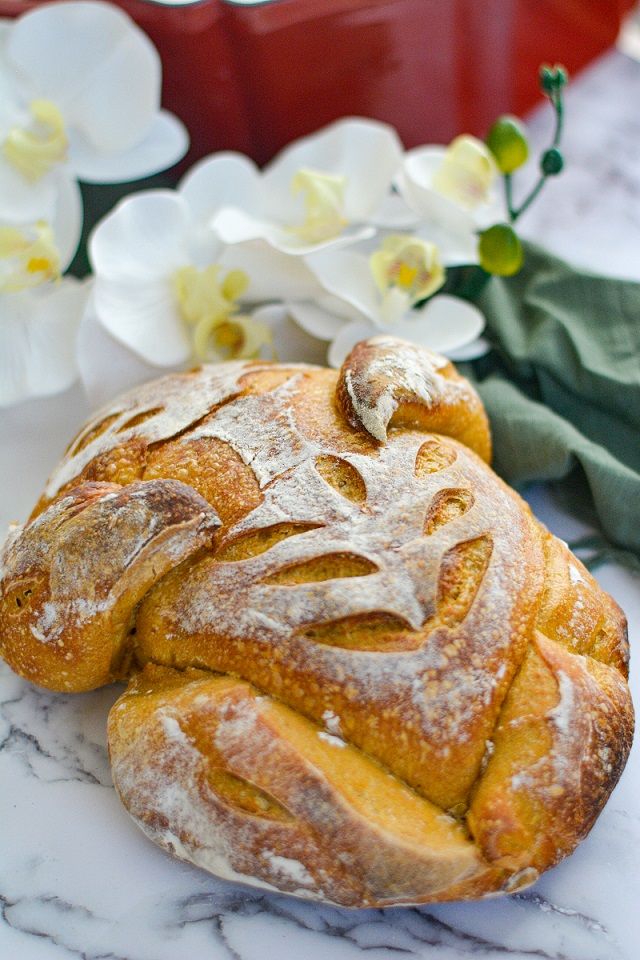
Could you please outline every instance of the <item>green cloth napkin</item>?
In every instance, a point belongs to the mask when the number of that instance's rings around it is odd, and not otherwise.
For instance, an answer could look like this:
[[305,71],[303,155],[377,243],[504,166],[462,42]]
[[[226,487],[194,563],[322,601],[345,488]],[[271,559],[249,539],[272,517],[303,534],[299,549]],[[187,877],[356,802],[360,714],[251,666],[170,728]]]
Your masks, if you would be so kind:
[[474,364],[474,377],[491,420],[495,448],[494,465],[498,472],[515,487],[531,480],[570,478],[572,495],[579,496],[576,469],[583,471],[602,530],[610,541],[640,556],[640,284],[587,274],[532,245],[527,245],[525,266],[517,276],[507,279],[493,277],[477,300],[487,319],[487,332],[496,349]]

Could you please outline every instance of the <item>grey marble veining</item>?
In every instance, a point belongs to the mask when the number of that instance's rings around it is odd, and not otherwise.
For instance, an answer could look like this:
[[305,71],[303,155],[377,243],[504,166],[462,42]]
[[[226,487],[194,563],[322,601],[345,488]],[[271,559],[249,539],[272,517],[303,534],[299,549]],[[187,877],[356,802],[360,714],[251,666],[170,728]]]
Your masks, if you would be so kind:
[[[640,749],[635,745],[628,767],[592,833],[575,853],[526,892],[485,902],[385,910],[347,911],[257,892],[218,881],[156,849],[128,819],[111,786],[105,735],[106,712],[121,690],[117,686],[73,697],[37,690],[0,665],[0,957],[5,960],[376,960],[400,957],[435,960],[476,957],[493,960],[636,960],[640,938]],[[563,180],[550,184],[523,224],[524,231],[572,260],[605,272],[640,278],[640,66],[614,52],[586,72],[570,90],[566,149],[568,168]],[[42,479],[83,414],[78,392],[27,406],[3,424],[2,450],[12,468],[3,480],[2,520],[23,517],[39,492]],[[598,572],[599,579],[629,613],[631,645],[640,645],[640,593],[636,577],[611,565]],[[571,541],[586,529],[556,506],[544,486],[529,492],[534,511],[558,534]],[[540,110],[530,124],[535,141],[544,143],[550,124],[550,113]],[[638,671],[633,661],[632,688],[638,703]]]

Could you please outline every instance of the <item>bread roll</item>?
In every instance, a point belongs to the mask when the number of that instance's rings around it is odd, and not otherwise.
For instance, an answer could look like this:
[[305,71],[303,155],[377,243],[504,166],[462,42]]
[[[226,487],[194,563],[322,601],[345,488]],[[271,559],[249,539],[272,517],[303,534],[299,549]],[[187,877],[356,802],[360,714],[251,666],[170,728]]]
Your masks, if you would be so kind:
[[527,505],[491,471],[488,421],[476,393],[444,357],[382,336],[356,346],[339,372],[298,364],[230,363],[170,376],[136,389],[99,414],[73,441],[27,525],[14,529],[3,551],[0,587],[1,653],[18,674],[53,690],[82,691],[121,679],[129,685],[109,714],[109,746],[116,788],[129,813],[155,843],[223,878],[352,907],[440,901],[515,891],[570,853],[591,827],[621,773],[631,745],[633,717],[627,677],[628,648],[624,615],[574,556],[533,517]]

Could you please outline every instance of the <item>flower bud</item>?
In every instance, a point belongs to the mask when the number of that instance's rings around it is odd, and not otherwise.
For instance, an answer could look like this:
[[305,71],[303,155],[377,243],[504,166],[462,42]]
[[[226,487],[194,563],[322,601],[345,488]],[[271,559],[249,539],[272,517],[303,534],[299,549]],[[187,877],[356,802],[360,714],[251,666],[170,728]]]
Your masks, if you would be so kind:
[[568,83],[568,73],[565,67],[561,64],[557,64],[552,67],[548,64],[544,64],[540,67],[539,74],[539,81],[541,90],[549,97],[558,91]]
[[564,161],[562,153],[556,148],[550,148],[543,153],[541,160],[541,171],[547,176],[554,176],[559,174],[562,170],[564,165]]
[[556,80],[556,86],[558,89],[562,87],[567,85],[569,77],[568,72],[564,66],[560,64],[556,64],[555,68]]
[[546,94],[551,94],[555,88],[555,74],[553,68],[545,64],[540,67],[539,74],[539,81],[541,90]]
[[501,276],[511,276],[519,271],[523,263],[524,255],[521,241],[511,226],[507,224],[495,224],[480,234],[478,247],[479,261],[482,268],[489,273]]
[[528,160],[529,150],[525,127],[517,117],[506,115],[498,118],[491,128],[486,138],[486,142],[494,157],[498,167],[503,174],[510,174],[523,165]]

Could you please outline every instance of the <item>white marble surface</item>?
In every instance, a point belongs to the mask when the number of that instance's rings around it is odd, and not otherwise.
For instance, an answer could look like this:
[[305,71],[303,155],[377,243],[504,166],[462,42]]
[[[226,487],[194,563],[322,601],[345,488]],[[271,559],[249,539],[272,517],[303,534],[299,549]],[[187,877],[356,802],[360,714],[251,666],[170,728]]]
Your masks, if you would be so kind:
[[[347,911],[303,903],[287,897],[261,894],[219,881],[168,857],[146,840],[122,810],[111,787],[105,743],[105,715],[120,690],[115,687],[79,696],[54,695],[35,688],[0,668],[0,957],[7,960],[254,960],[390,960],[398,956],[442,960],[467,957],[560,960],[635,960],[640,942],[640,747],[636,744],[625,773],[593,831],[576,853],[528,890],[503,900],[384,911]],[[582,263],[640,279],[640,118],[640,66],[614,53],[591,70],[572,90],[566,151],[571,165],[563,181],[550,185],[526,224],[528,233]],[[45,474],[86,412],[79,390],[0,415],[1,486],[0,523],[24,517],[40,491]],[[629,614],[631,646],[640,646],[640,582],[625,570],[609,566],[597,575]],[[586,529],[556,506],[549,490],[535,486],[528,494],[536,513],[561,537],[572,540]],[[544,137],[548,118],[541,114],[532,122],[535,136]],[[634,657],[632,683],[638,703],[639,674]]]
[[[566,118],[562,149],[565,157],[565,171],[556,179],[550,179],[538,199],[523,216],[519,224],[522,234],[539,242],[566,259],[588,269],[611,276],[640,280],[640,63],[614,50],[586,69],[571,83],[566,96]],[[529,123],[532,146],[547,147],[551,141],[554,112],[547,106],[534,112]],[[515,176],[516,201],[529,176],[535,174],[535,166]]]

